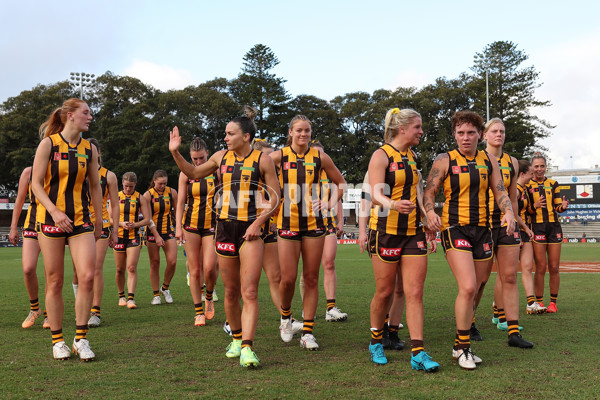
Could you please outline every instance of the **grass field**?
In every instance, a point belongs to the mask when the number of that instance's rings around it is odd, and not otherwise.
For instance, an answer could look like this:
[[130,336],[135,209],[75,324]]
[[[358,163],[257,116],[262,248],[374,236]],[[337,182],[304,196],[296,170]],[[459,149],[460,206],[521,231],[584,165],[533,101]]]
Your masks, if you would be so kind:
[[[324,322],[325,297],[321,288],[315,332],[321,351],[309,352],[300,349],[298,338],[287,344],[279,340],[279,315],[270,300],[266,278],[261,278],[260,297],[261,313],[254,348],[261,361],[261,368],[254,370],[241,369],[237,360],[226,359],[224,350],[231,339],[221,331],[225,319],[222,300],[216,303],[217,316],[203,328],[193,327],[194,309],[185,277],[185,263],[181,253],[171,289],[175,302],[152,307],[147,254],[144,249],[139,265],[139,279],[136,297],[138,310],[118,308],[113,255],[108,253],[105,269],[106,286],[102,310],[103,326],[89,331],[88,337],[97,357],[95,362],[83,363],[76,358],[63,362],[52,360],[50,332],[41,328],[41,318],[32,329],[24,330],[20,326],[28,311],[28,299],[23,283],[19,248],[0,249],[2,272],[0,276],[0,398],[16,399],[21,398],[65,399],[74,398],[249,398],[340,398],[483,399],[487,398],[530,399],[600,398],[599,335],[600,314],[594,307],[600,283],[600,274],[562,274],[558,313],[532,316],[521,315],[524,337],[536,343],[533,350],[508,348],[505,334],[490,323],[492,292],[489,284],[477,316],[484,341],[473,344],[473,349],[485,361],[474,371],[461,370],[452,360],[451,353],[455,329],[453,305],[456,292],[456,283],[442,255],[436,254],[429,258],[429,271],[425,287],[425,348],[441,366],[440,371],[434,374],[412,371],[410,367],[410,351],[386,352],[390,364],[378,368],[370,362],[367,347],[369,336],[369,305],[374,289],[371,265],[366,255],[360,254],[356,245],[339,246],[337,261],[338,279],[338,306],[350,315],[348,321],[339,323]],[[569,244],[563,246],[563,261],[599,261],[600,245]],[[69,267],[64,288],[65,308],[65,334],[67,345],[72,342],[74,334],[73,294],[70,283],[71,271]],[[297,297],[291,310],[300,317],[301,307]],[[407,328],[399,332],[405,341],[409,340]],[[223,287],[219,280],[217,293],[223,296]],[[41,261],[37,273],[42,275]]]

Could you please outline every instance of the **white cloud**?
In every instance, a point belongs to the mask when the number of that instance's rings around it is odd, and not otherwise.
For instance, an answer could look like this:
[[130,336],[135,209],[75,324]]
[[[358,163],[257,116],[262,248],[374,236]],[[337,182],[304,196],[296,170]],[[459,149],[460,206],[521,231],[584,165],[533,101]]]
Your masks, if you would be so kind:
[[134,77],[139,79],[143,82],[163,91],[174,89],[178,90],[197,83],[197,81],[189,71],[185,69],[177,69],[167,65],[161,65],[138,59],[134,59],[130,65],[125,70],[125,75]]
[[556,126],[552,136],[542,142],[548,149],[553,164],[562,169],[579,168],[589,168],[600,164],[600,126],[595,118],[598,114],[600,103],[600,46],[600,32],[594,32],[547,48],[531,58],[540,76],[543,86],[537,90],[536,95],[540,100],[550,100],[553,106],[535,111],[537,115]]

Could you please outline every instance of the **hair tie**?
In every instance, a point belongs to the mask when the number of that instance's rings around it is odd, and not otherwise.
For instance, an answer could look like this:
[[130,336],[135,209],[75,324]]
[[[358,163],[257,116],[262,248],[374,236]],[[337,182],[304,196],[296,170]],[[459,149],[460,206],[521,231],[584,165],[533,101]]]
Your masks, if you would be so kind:
[[266,142],[266,139],[255,138],[255,140],[254,138],[255,142]]
[[392,112],[392,116],[393,114],[397,114],[401,111],[400,110],[399,108],[395,108],[391,110]]

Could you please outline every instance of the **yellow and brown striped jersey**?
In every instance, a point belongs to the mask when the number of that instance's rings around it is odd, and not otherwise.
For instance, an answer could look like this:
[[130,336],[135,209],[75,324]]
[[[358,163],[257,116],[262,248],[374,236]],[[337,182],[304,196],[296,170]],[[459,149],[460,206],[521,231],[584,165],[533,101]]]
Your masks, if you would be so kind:
[[529,199],[525,188],[517,182],[517,190],[518,202],[519,214],[524,223],[529,226],[531,223],[531,216],[528,211],[529,205]]
[[[89,162],[92,156],[92,148],[90,142],[81,137],[76,145],[70,145],[60,133],[48,136],[52,142],[49,161],[44,180],[44,189],[51,201],[72,220],[74,226],[83,226],[92,224],[89,209],[89,195],[87,178]],[[55,225],[54,221],[43,205],[38,202],[36,217],[37,222],[46,225]]]
[[[509,193],[509,188],[515,177],[515,170],[510,155],[503,152],[501,157],[498,160],[499,171],[507,194]],[[501,227],[501,222],[504,215],[495,200],[492,190],[489,188],[489,199],[490,221],[490,226],[493,228]]]
[[[380,149],[384,151],[388,158],[388,165],[385,171],[384,184],[384,195],[394,201],[407,200],[418,206],[417,196],[417,188],[419,180],[419,175],[416,155],[412,150],[402,153],[389,144],[384,144]],[[371,216],[369,224],[369,228],[385,234],[411,236],[423,231],[421,220],[421,209],[417,207],[409,214],[403,214],[396,211],[383,208],[379,205],[375,205],[371,210]]]
[[187,206],[182,222],[182,226],[193,229],[209,229],[215,225],[215,195],[218,182],[217,175],[213,174],[202,179],[198,179],[194,180],[188,179],[187,188],[187,198],[186,202]]
[[170,187],[166,186],[162,194],[157,192],[155,188],[151,188],[148,190],[151,196],[150,203],[152,214],[152,219],[156,226],[157,232],[162,235],[173,233],[171,214],[172,216],[172,203],[173,205],[172,191]]
[[[543,182],[538,182],[534,180],[530,181],[526,188],[528,192],[530,213],[532,214],[532,223],[540,223],[559,222],[558,213],[564,211],[562,208],[562,199],[560,195],[560,190],[557,181],[546,177]],[[546,200],[546,207],[533,209],[534,202],[535,204],[541,196],[545,196]]]
[[320,151],[316,148],[311,148],[303,155],[298,155],[289,145],[282,149],[281,165],[279,173],[279,179],[282,192],[282,202],[277,221],[278,229],[290,230],[299,232],[320,229],[324,229],[322,212],[313,210],[312,201],[319,199],[319,182],[321,167]]
[[37,204],[35,196],[31,188],[31,174],[30,176],[28,188],[29,206],[24,223],[23,229],[28,230],[35,231],[36,218],[36,214]]
[[[123,191],[119,191],[119,207],[120,211],[119,218],[119,222],[139,222],[139,215],[141,211],[141,204],[140,193],[136,191],[130,196],[125,195]],[[135,239],[138,234],[139,228],[127,230],[119,226],[118,235],[119,238],[128,239]]]
[[490,175],[492,171],[492,164],[485,150],[478,150],[474,158],[470,159],[461,154],[458,150],[449,151],[449,167],[443,183],[445,199],[442,214],[442,230],[452,226],[488,226]]
[[234,151],[229,151],[224,155],[220,165],[221,191],[217,206],[218,210],[217,214],[219,219],[226,219],[242,221],[252,221],[256,219],[258,215],[257,200],[257,194],[262,184],[262,178],[260,173],[259,164],[262,152],[254,149],[245,157],[239,160]]
[[[332,193],[332,184],[325,170],[322,169],[320,175],[320,186],[319,184],[320,191],[320,197],[322,201],[328,202]],[[335,214],[334,210],[337,211],[337,202],[332,210],[322,210],[324,226],[326,227],[331,224],[336,228],[336,221]]]
[[[107,206],[108,200],[108,189],[107,176],[108,170],[104,167],[100,167],[98,173],[99,171],[99,178],[102,194],[102,218],[103,222],[102,227],[107,228],[111,226],[109,218]],[[95,220],[95,211],[92,203],[89,207],[92,221],[93,223]]]

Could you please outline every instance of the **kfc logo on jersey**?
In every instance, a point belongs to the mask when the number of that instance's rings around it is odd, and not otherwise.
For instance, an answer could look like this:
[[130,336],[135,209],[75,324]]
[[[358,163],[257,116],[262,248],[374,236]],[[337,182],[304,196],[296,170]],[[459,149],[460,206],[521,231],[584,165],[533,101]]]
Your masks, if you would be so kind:
[[380,248],[380,255],[382,256],[393,257],[400,256],[401,254],[402,248]]
[[234,167],[232,166],[222,165],[221,168],[221,172],[222,174],[229,173],[233,173],[234,169]]
[[391,163],[390,164],[389,171],[392,172],[397,171],[399,167],[398,168],[398,164],[397,162],[393,162]]
[[51,234],[58,233],[64,233],[64,231],[60,228],[56,226],[46,225],[42,225],[42,232],[45,233]]
[[461,170],[460,172],[460,167],[458,166],[453,166],[452,169],[452,173],[455,174],[460,174]]
[[455,241],[455,247],[466,247],[470,248],[472,247],[469,241],[468,241],[464,239],[458,239],[456,240]]
[[297,169],[297,163],[295,162],[285,162],[284,165],[284,170],[295,169]]
[[60,160],[60,153],[55,153],[54,156],[54,160],[56,161]]
[[294,237],[298,235],[298,232],[287,230],[280,230],[279,233],[280,236],[285,237]]
[[539,241],[541,241],[546,240],[546,236],[544,235],[535,235],[534,240]]
[[216,245],[217,250],[222,251],[235,252],[235,246],[233,243],[229,243],[217,242]]

